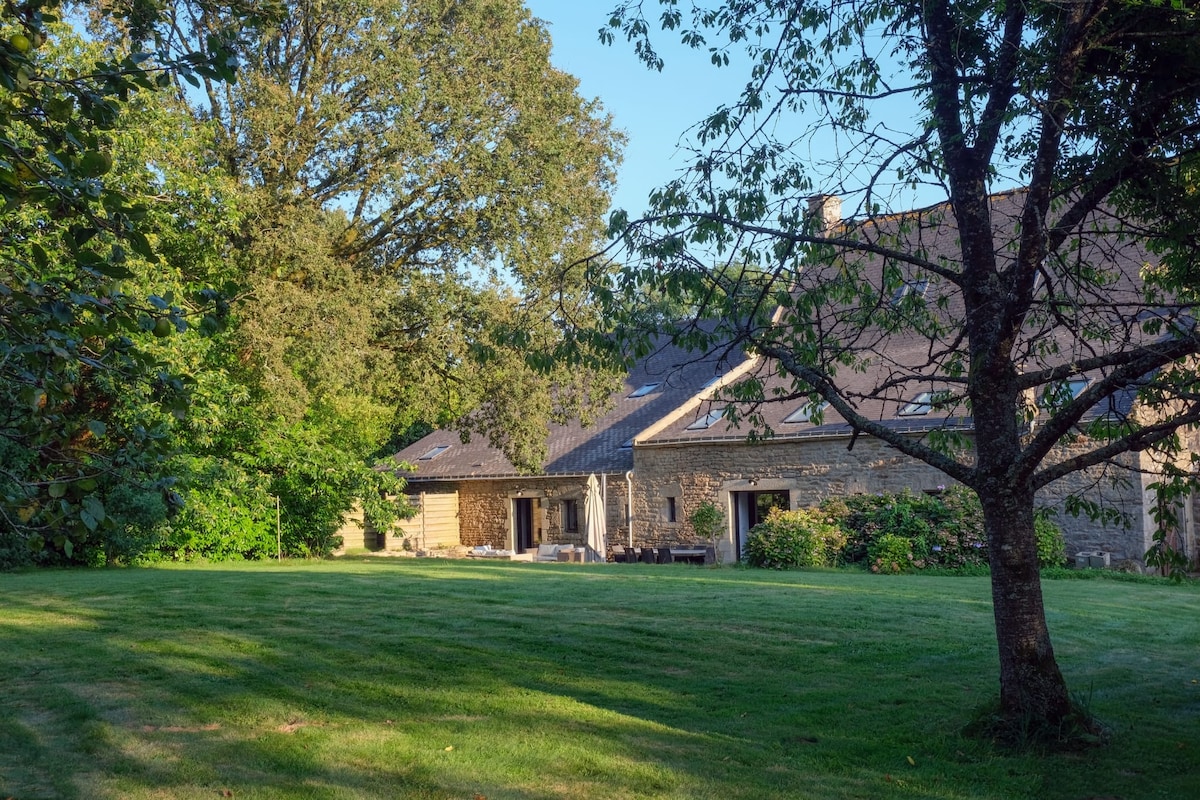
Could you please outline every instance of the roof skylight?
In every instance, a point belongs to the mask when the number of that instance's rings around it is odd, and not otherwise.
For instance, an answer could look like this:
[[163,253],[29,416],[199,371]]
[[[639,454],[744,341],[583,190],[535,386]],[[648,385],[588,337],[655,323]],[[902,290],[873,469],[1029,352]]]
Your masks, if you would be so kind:
[[929,283],[927,279],[921,279],[917,280],[909,280],[895,290],[891,302],[892,306],[897,306],[906,296],[913,295],[921,299],[925,296]]
[[436,445],[428,450],[422,455],[418,457],[417,461],[423,461],[432,460],[450,449],[451,445]]
[[1078,397],[1081,392],[1088,386],[1089,380],[1085,378],[1076,378],[1051,384],[1044,387],[1039,395],[1037,405],[1042,409],[1054,408],[1065,404]]
[[709,428],[719,420],[724,417],[726,413],[726,409],[722,409],[711,412],[704,416],[697,419],[687,426],[684,430],[703,430]]
[[659,383],[649,383],[643,385],[628,395],[628,398],[637,398],[645,396],[649,394],[659,387]]
[[926,415],[932,410],[934,392],[921,392],[898,412],[898,416],[917,416]]
[[783,423],[801,423],[811,421],[812,416],[819,411],[822,411],[830,405],[827,401],[821,401],[817,403],[807,402],[784,418]]

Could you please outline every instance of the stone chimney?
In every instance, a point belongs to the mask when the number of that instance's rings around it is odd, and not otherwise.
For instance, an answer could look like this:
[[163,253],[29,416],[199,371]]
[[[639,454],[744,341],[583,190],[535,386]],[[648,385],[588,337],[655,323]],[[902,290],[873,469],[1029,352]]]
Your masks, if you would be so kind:
[[808,197],[808,216],[814,220],[814,234],[825,236],[831,236],[841,221],[841,199],[835,195],[819,194]]

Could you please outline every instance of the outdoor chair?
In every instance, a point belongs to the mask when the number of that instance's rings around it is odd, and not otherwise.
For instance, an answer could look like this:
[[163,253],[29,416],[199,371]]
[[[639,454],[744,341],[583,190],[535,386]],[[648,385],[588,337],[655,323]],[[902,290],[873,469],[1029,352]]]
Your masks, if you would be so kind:
[[561,546],[557,544],[539,544],[535,558],[536,562],[558,562],[558,553]]

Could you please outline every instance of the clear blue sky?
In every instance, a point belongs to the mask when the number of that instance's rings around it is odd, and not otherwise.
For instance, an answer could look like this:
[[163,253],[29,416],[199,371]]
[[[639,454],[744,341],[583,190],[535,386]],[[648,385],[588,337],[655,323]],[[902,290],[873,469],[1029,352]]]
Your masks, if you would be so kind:
[[[647,194],[673,178],[688,163],[688,153],[678,148],[690,129],[718,107],[736,102],[748,76],[746,65],[716,68],[710,62],[707,49],[693,50],[678,43],[678,32],[651,31],[651,38],[666,63],[662,73],[649,70],[638,60],[632,46],[619,37],[610,47],[599,43],[598,30],[607,23],[611,9],[619,0],[524,0],[533,15],[546,23],[553,41],[553,64],[579,79],[581,96],[599,99],[629,139],[612,205],[636,216],[647,210]],[[815,179],[830,184],[822,189],[833,189],[841,178],[849,184],[865,185],[878,165],[877,156],[863,156],[854,139],[837,140],[828,129],[816,135],[801,135],[806,123],[791,119],[772,131],[777,135],[795,124],[793,135],[801,138]],[[919,125],[920,114],[913,97],[902,95],[872,104],[872,119],[898,141],[916,134],[902,131]],[[884,175],[872,200],[887,204],[887,211],[914,208],[944,200],[944,190],[933,184],[914,189],[889,186]],[[646,14],[652,23],[658,19],[657,0],[646,0]],[[996,189],[1011,187],[1016,182],[999,180]],[[875,43],[882,55],[888,50],[881,39]]]
[[664,33],[654,37],[667,63],[662,73],[651,71],[636,58],[631,45],[619,39],[609,47],[598,42],[597,30],[606,24],[616,0],[525,0],[532,14],[547,23],[554,45],[552,59],[556,67],[575,76],[580,82],[580,94],[588,99],[599,98],[614,120],[615,126],[626,133],[628,140],[613,205],[635,214],[646,209],[646,196],[686,166],[686,155],[676,148],[684,132],[721,104],[734,101],[745,79],[735,69],[714,69],[705,51],[693,51],[676,44],[678,38]]

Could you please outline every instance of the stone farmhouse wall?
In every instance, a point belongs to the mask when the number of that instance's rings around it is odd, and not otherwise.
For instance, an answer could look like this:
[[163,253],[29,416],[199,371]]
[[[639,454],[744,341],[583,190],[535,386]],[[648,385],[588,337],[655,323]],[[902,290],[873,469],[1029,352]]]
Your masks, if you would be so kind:
[[[692,442],[685,445],[638,445],[635,449],[633,539],[641,547],[692,541],[697,538],[686,519],[701,503],[712,502],[725,512],[727,529],[723,547],[723,559],[733,559],[734,542],[732,492],[787,491],[791,509],[814,505],[829,497],[878,492],[936,491],[953,482],[939,471],[872,438],[863,436],[848,450],[849,438],[768,440],[757,442]],[[1150,543],[1143,502],[1146,479],[1134,467],[1140,463],[1135,453],[1116,465],[1076,473],[1051,485],[1039,495],[1039,504],[1060,509],[1065,495],[1082,492],[1122,514],[1127,524],[1103,525],[1084,516],[1075,517],[1059,510],[1054,519],[1064,530],[1069,557],[1084,549],[1110,552],[1114,561],[1139,561]],[[1071,448],[1064,448],[1060,456],[1071,456]],[[667,521],[673,505],[676,521]]]
[[[459,535],[461,544],[469,547],[488,545],[498,549],[511,548],[513,543],[513,500],[518,497],[531,498],[535,501],[534,526],[534,543],[584,544],[584,499],[587,477],[564,478],[536,476],[528,478],[512,479],[450,481],[445,482],[423,481],[418,484],[426,492],[458,491]],[[626,534],[626,484],[623,476],[609,475],[607,482],[607,533],[609,542],[621,542]],[[563,525],[562,502],[567,498],[577,502],[578,531],[565,531]]]
[[[1126,453],[1108,464],[1073,473],[1045,487],[1038,495],[1038,504],[1055,510],[1054,521],[1063,529],[1068,558],[1085,551],[1100,551],[1109,553],[1114,564],[1129,562],[1141,563],[1150,541],[1154,523],[1145,516],[1147,495],[1145,484],[1153,481],[1140,473],[1141,460],[1138,454]],[[1084,514],[1072,515],[1064,509],[1065,498],[1072,495],[1082,497],[1116,513],[1117,520],[1095,520]],[[1060,444],[1050,456],[1054,459],[1070,458],[1094,447],[1095,442],[1081,441],[1074,444]]]

